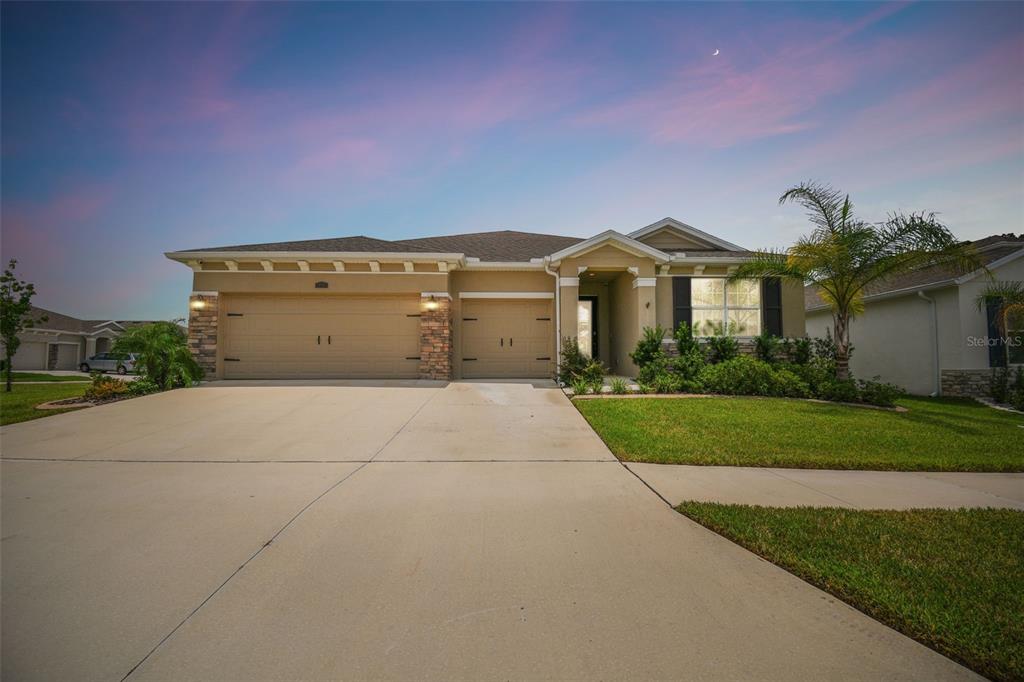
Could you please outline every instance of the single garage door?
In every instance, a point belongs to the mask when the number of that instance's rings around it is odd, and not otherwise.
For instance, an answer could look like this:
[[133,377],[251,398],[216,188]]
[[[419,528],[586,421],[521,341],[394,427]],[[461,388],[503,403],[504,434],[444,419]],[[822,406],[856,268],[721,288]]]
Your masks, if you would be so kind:
[[462,299],[461,304],[462,374],[464,378],[551,378],[554,370],[552,299]]
[[420,297],[261,296],[226,296],[222,304],[226,309],[223,343],[225,378],[418,378]]
[[57,349],[54,369],[61,370],[74,370],[78,369],[79,363],[78,351],[80,347],[76,344],[60,343],[55,345]]
[[19,346],[12,360],[11,367],[15,370],[45,370],[47,366],[48,351],[46,342],[27,341],[23,341]]

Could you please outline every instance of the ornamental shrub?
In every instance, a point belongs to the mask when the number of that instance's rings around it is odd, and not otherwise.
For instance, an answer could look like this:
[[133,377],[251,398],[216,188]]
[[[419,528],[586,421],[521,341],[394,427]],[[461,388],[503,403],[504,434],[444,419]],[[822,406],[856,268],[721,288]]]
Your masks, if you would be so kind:
[[679,356],[672,358],[669,362],[669,368],[683,380],[692,382],[696,381],[700,373],[707,364],[702,351],[697,347],[690,347],[685,353],[681,351]]
[[613,394],[620,395],[629,393],[629,387],[626,381],[622,378],[616,377],[611,380],[610,385],[611,391]]
[[737,357],[739,350],[738,343],[734,337],[726,333],[722,333],[707,338],[708,357],[708,362],[714,364],[728,361]]
[[105,401],[129,394],[129,382],[121,380],[98,373],[93,373],[92,378],[92,383],[85,391],[84,396],[87,400],[96,401]]
[[692,327],[689,323],[682,321],[674,332],[674,336],[679,354],[684,355],[694,351],[701,351],[699,342],[693,335],[693,331]]
[[630,353],[630,357],[637,366],[642,369],[649,364],[666,356],[662,342],[667,332],[659,325],[653,328],[646,326],[643,330],[643,336],[637,343],[634,351]]
[[755,353],[757,358],[765,362],[773,363],[777,360],[781,345],[781,339],[765,331],[755,338]]
[[706,366],[699,375],[699,380],[704,390],[714,393],[730,395],[746,395],[792,397],[806,397],[811,394],[807,384],[794,373],[787,370],[777,370],[766,362],[745,356],[741,356],[718,363]]
[[563,337],[561,347],[561,361],[558,367],[557,376],[559,382],[563,385],[571,385],[576,377],[583,371],[589,361],[588,357],[580,351],[576,337]]
[[992,369],[989,385],[989,393],[994,402],[999,403],[1006,403],[1010,392],[1009,379],[1009,373],[1006,367]]
[[873,380],[865,380],[859,382],[860,399],[864,402],[873,405],[884,407],[893,407],[897,399],[906,393],[903,389],[893,384],[879,381],[880,377],[876,376]]
[[847,402],[851,403],[860,402],[861,398],[859,388],[856,381],[852,379],[841,380],[833,379],[825,383],[818,387],[818,397],[824,400],[839,402]]
[[1009,392],[1008,399],[1011,406],[1015,409],[1020,411],[1024,411],[1024,368],[1018,367],[1016,373],[1012,388]]

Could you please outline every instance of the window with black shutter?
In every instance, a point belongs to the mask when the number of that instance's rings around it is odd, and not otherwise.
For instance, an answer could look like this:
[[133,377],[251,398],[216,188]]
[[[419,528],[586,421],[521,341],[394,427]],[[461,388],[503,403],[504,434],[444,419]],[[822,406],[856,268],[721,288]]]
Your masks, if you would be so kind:
[[762,295],[763,329],[769,334],[782,337],[782,303],[781,282],[780,278],[764,278],[762,282]]
[[986,301],[987,327],[989,363],[989,367],[1006,367],[1007,359],[1003,331],[1001,327],[999,317],[1003,304],[1002,298],[991,298]]
[[691,281],[689,277],[674,277],[672,281],[673,301],[673,330],[678,328],[680,322],[686,322],[689,326],[692,322]]

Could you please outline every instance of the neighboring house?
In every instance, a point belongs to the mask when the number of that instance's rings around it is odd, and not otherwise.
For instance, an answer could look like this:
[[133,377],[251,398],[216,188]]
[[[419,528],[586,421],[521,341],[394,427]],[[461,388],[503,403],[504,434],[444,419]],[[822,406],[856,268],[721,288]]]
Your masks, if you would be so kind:
[[146,323],[142,321],[112,320],[83,320],[33,306],[30,315],[35,325],[18,336],[21,342],[12,360],[12,368],[19,371],[42,370],[76,370],[86,358],[109,350],[114,339],[131,326]]
[[189,325],[190,347],[209,375],[218,378],[540,378],[554,375],[560,337],[579,337],[581,346],[617,374],[633,374],[636,368],[628,357],[646,326],[674,327],[679,321],[722,321],[725,317],[744,326],[744,334],[756,335],[763,327],[792,337],[805,334],[802,287],[769,282],[737,283],[725,294],[724,277],[750,254],[741,248],[668,217],[628,235],[609,230],[588,239],[511,231],[488,232],[393,241],[356,237],[221,247],[166,253],[167,257],[194,269]]
[[[984,270],[960,276],[946,268],[930,267],[892,278],[869,288],[864,299],[865,310],[852,321],[849,335],[855,350],[851,359],[851,371],[859,378],[880,377],[916,394],[973,395],[986,395],[992,367],[1024,363],[1024,348],[1006,341],[1024,333],[1022,329],[999,330],[994,307],[979,309],[976,300],[991,281]],[[987,237],[974,243],[980,257],[994,279],[1002,281],[1024,281],[1024,235],[1005,234]],[[815,286],[805,288],[808,333],[812,336],[824,336],[832,327],[832,314],[819,296]]]

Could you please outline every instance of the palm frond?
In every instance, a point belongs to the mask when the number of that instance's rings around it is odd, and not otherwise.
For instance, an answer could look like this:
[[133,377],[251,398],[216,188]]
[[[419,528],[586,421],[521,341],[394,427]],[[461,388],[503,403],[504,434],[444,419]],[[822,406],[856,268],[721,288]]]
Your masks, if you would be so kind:
[[978,310],[983,312],[990,303],[997,303],[1004,308],[1015,308],[1020,309],[1024,308],[1024,282],[1016,281],[1001,281],[990,283],[975,300]]
[[[836,190],[829,185],[812,181],[808,181],[787,190],[780,196],[779,203],[795,202],[804,207],[811,222],[816,225],[820,233],[833,233],[842,229],[844,210],[844,202],[842,193]],[[852,205],[848,205],[848,210],[852,210]]]
[[784,279],[804,281],[806,274],[792,258],[785,251],[771,250],[755,251],[750,259],[737,267],[733,274],[728,277],[728,281],[744,279],[774,277]]

